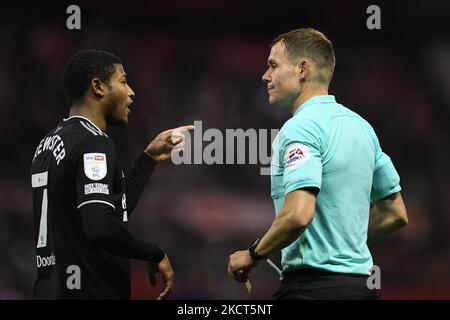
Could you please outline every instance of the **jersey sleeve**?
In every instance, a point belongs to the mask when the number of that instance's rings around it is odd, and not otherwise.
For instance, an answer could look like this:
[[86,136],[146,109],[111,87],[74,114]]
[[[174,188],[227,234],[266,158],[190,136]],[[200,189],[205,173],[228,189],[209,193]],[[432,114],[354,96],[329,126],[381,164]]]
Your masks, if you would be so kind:
[[125,178],[125,187],[127,202],[127,211],[129,215],[132,213],[138,201],[157,162],[143,152],[136,160],[134,165],[131,169],[128,174]]
[[111,208],[98,203],[92,203],[92,204],[81,207],[79,211],[82,219],[83,229],[85,236],[91,241],[109,253],[114,255],[158,263],[164,258],[165,254],[156,244],[148,242],[136,234],[113,216]]
[[109,138],[102,136],[91,136],[82,140],[75,148],[71,157],[74,163],[76,184],[77,210],[86,204],[95,203],[102,203],[110,206],[115,209],[113,197],[113,182],[116,163],[116,153],[114,144]]
[[377,137],[373,131],[372,132],[374,136],[375,152],[375,162],[372,186],[371,193],[371,200],[373,203],[390,195],[397,192],[401,191],[400,178],[389,156],[382,151],[379,141]]
[[319,125],[311,119],[302,119],[301,122],[296,118],[292,118],[284,125],[280,132],[280,142],[279,156],[281,160],[283,168],[283,183],[285,190],[285,195],[297,189],[306,188],[316,188],[320,191],[322,180],[322,176],[321,135],[321,131]]

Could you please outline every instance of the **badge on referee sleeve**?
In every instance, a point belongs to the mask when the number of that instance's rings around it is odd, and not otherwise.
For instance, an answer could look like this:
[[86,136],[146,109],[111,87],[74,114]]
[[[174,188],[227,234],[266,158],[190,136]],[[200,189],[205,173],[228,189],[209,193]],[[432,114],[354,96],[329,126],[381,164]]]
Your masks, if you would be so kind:
[[285,169],[289,169],[291,170],[295,169],[299,167],[307,161],[310,157],[310,151],[308,147],[298,142],[289,144],[286,150],[283,158],[283,162]]

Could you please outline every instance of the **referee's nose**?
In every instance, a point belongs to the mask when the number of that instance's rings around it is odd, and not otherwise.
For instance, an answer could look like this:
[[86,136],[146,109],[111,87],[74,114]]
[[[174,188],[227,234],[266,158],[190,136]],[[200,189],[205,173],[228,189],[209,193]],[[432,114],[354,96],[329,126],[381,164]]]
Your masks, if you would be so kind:
[[266,83],[270,82],[269,71],[269,69],[267,69],[265,73],[262,76],[262,81]]

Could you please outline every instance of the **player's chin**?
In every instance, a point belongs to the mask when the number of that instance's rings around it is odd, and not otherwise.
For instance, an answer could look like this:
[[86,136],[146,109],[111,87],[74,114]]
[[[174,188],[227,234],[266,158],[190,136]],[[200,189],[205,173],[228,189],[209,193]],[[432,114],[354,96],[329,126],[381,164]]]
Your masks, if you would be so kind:
[[129,116],[131,112],[130,112],[129,108],[126,108],[124,113],[120,120],[119,120],[122,126],[124,126],[128,124],[128,122]]
[[128,116],[124,116],[120,118],[118,118],[110,119],[109,124],[113,126],[117,126],[122,127],[127,125],[128,123]]
[[128,123],[128,116],[126,116],[122,119],[121,120],[119,126],[126,126]]

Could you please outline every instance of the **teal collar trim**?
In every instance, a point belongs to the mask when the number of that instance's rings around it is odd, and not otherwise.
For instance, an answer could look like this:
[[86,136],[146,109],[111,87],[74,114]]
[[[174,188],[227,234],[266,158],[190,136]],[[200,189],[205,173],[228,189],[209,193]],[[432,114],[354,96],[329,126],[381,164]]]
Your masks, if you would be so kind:
[[295,116],[296,115],[307,107],[311,105],[319,104],[332,103],[336,103],[335,96],[333,95],[322,95],[318,96],[314,96],[310,98],[298,107],[296,111],[294,112],[293,116]]

